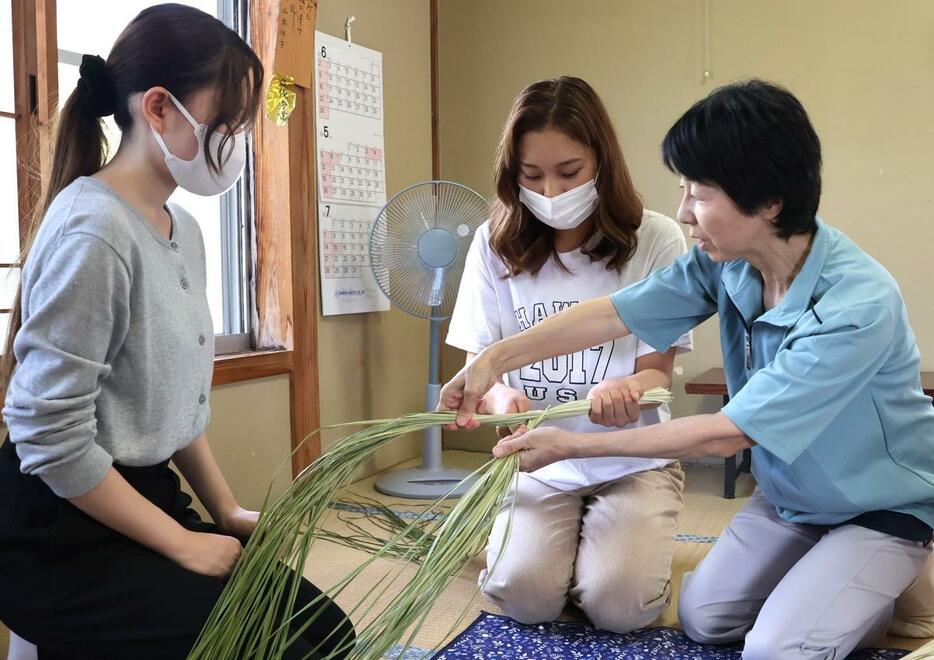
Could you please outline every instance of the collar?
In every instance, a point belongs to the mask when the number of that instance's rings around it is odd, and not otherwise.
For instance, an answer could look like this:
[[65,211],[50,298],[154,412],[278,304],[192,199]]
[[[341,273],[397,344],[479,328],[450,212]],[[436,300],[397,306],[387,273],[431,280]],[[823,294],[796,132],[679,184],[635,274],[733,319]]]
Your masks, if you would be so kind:
[[820,218],[816,218],[817,229],[812,242],[811,249],[800,271],[795,277],[782,301],[774,308],[761,315],[763,287],[761,273],[745,260],[738,260],[727,263],[722,270],[721,280],[728,295],[749,326],[753,321],[760,320],[779,327],[791,327],[809,309],[829,252],[830,242],[829,230]]

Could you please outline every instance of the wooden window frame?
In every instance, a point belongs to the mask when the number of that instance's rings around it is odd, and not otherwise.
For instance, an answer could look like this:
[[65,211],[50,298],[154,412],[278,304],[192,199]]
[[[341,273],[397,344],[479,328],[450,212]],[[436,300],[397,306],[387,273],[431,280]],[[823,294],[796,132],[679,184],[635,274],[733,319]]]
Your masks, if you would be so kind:
[[27,227],[36,203],[41,196],[43,181],[47,181],[51,163],[49,158],[53,135],[53,122],[58,83],[57,66],[55,0],[12,0],[14,104],[14,115],[16,138],[17,184],[20,214],[19,223],[21,246],[25,240]]
[[[290,384],[292,471],[295,477],[320,454],[320,438],[308,436],[320,426],[317,348],[318,272],[316,219],[314,91],[298,88],[296,107],[287,126],[279,127],[260,117],[254,129],[254,232],[253,269],[255,306],[252,327],[254,352],[216,356],[213,381],[216,386],[287,374]],[[57,65],[56,0],[8,0],[13,4],[14,86],[21,243],[25,241],[26,227],[49,173],[58,87]],[[262,60],[267,76],[271,75],[279,8],[279,0],[251,0],[250,11],[252,46]]]

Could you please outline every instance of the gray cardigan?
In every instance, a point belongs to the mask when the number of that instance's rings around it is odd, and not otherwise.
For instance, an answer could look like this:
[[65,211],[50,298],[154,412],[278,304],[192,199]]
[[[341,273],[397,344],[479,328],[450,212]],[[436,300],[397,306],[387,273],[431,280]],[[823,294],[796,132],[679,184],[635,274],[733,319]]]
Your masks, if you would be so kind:
[[172,237],[169,241],[158,235],[151,224],[101,181],[83,176],[57,195],[44,219],[22,273],[22,327],[13,343],[17,362],[2,412],[24,473],[38,475],[61,497],[72,498],[95,488],[114,462],[130,466],[147,466],[167,459],[202,433],[208,423],[214,347],[213,325],[207,302],[204,244],[197,222],[181,208],[171,207]]

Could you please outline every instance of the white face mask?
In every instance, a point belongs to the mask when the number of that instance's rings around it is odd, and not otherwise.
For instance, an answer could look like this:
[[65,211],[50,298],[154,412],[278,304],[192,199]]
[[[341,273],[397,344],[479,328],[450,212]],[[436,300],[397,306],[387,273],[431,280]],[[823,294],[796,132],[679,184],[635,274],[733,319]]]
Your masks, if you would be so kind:
[[591,179],[583,184],[554,197],[550,198],[532,191],[520,185],[519,199],[541,222],[559,230],[568,230],[576,228],[588,218],[597,206],[599,196],[595,186],[595,179]]
[[[192,160],[181,159],[170,152],[161,136],[150,126],[157,143],[163,151],[165,161],[170,173],[178,186],[194,194],[205,196],[218,195],[230,189],[241,175],[244,168],[246,158],[245,133],[238,133],[228,140],[220,161],[220,171],[216,174],[209,165],[204,148],[204,134],[207,129],[207,125],[198,123],[179,101],[170,92],[169,96],[181,113],[193,127],[199,150]],[[215,155],[220,144],[226,135],[216,131],[210,136],[209,143],[210,152]]]

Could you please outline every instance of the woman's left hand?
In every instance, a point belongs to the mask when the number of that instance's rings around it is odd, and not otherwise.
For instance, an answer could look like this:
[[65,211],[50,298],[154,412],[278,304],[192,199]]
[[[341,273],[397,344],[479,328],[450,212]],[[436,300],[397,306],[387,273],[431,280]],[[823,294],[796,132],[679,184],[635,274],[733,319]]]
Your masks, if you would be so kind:
[[529,431],[519,431],[500,441],[493,449],[493,454],[498,458],[502,458],[520,451],[520,469],[524,471],[533,471],[552,463],[570,457],[574,439],[574,434],[559,428],[549,426],[537,428]]
[[217,525],[220,532],[227,535],[235,537],[245,543],[256,527],[259,517],[259,512],[247,510],[237,506],[222,517],[222,519],[217,521]]
[[623,427],[640,419],[640,406],[639,402],[644,393],[642,385],[635,378],[624,378],[622,379],[606,379],[591,389],[587,398],[591,400],[590,419],[592,423],[610,427]]

